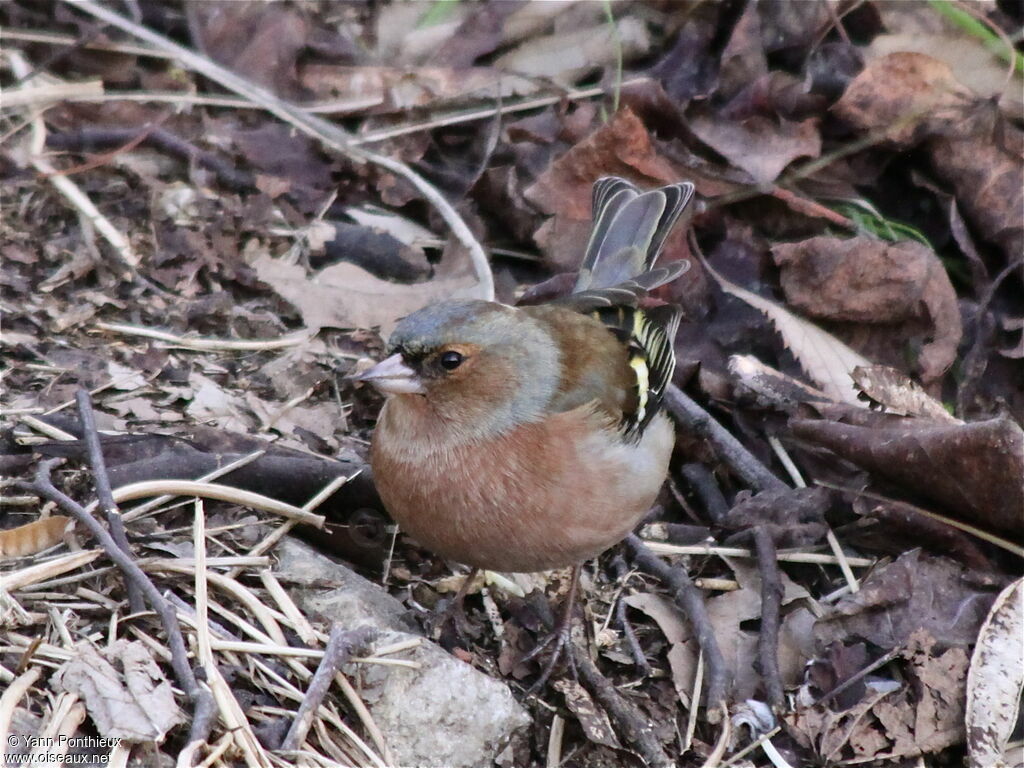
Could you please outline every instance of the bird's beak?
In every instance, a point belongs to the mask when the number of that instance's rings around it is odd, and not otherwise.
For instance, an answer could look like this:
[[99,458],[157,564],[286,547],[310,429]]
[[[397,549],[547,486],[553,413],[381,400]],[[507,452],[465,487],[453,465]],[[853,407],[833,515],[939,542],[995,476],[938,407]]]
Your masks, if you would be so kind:
[[356,381],[368,382],[380,391],[389,394],[424,394],[425,390],[419,377],[404,361],[400,353],[396,353],[360,374],[351,378]]

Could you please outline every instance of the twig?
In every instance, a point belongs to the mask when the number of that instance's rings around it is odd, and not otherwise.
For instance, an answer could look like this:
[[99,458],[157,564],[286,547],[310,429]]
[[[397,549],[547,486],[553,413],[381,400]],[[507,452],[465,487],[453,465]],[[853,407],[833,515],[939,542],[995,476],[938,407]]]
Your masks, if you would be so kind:
[[357,148],[352,144],[351,137],[337,125],[282,100],[269,91],[237,75],[207,58],[119,15],[91,0],[62,0],[77,11],[84,12],[173,55],[184,66],[210,79],[231,91],[243,96],[262,106],[269,112],[330,148],[343,154],[356,162],[369,162],[382,167],[406,179],[432,204],[446,223],[454,236],[468,253],[479,281],[482,297],[486,299],[494,299],[494,282],[487,256],[460,215],[438,190],[405,163]]
[[695,463],[689,463],[680,468],[683,476],[704,505],[708,517],[714,524],[720,524],[729,511],[729,506],[712,474],[703,464]]
[[758,658],[756,665],[764,683],[767,698],[770,704],[778,711],[785,703],[784,693],[778,659],[778,638],[780,627],[780,617],[781,601],[784,591],[777,562],[775,545],[766,527],[759,524],[750,531],[756,549],[761,580],[761,622],[757,647]]
[[[732,672],[720,650],[705,605],[699,592],[683,569],[671,567],[659,558],[635,534],[631,534],[623,541],[637,566],[660,579],[672,591],[672,598],[689,619],[697,636],[699,646],[705,655],[708,668],[708,687],[707,710],[710,715],[720,705],[725,705],[731,685]],[[699,702],[693,702],[695,708]]]
[[201,351],[263,351],[298,346],[308,341],[315,334],[307,330],[297,332],[276,339],[256,340],[233,340],[196,337],[184,337],[150,328],[139,326],[101,322],[95,324],[95,328],[112,332],[148,338],[166,342],[174,346]]
[[[246,465],[266,454],[266,450],[258,450],[251,453],[197,478],[195,482],[205,483],[219,478],[230,473],[236,469]],[[177,497],[173,494],[166,494],[155,498],[140,505],[132,507],[122,516],[126,523],[137,519]]]
[[263,495],[223,485],[182,480],[155,480],[131,484],[114,489],[113,494],[115,501],[120,502],[141,498],[170,494],[178,496],[194,496],[230,502],[274,513],[319,528],[323,527],[325,520],[323,516],[314,514],[294,506]]
[[296,751],[304,740],[312,723],[313,717],[323,701],[336,673],[342,668],[354,651],[370,642],[377,634],[373,627],[366,626],[345,632],[337,623],[333,628],[324,656],[307,688],[306,694],[282,743],[280,749],[286,751]]
[[702,691],[704,675],[704,655],[702,650],[698,650],[697,662],[694,674],[693,686],[690,693],[690,707],[687,716],[687,722],[683,740],[683,751],[688,751],[692,745],[699,713],[699,703]]
[[110,559],[120,568],[126,579],[131,579],[137,583],[149,604],[161,619],[171,653],[171,665],[178,682],[195,707],[188,741],[205,740],[212,729],[217,712],[213,698],[209,690],[199,684],[189,664],[187,650],[175,610],[140,567],[120,549],[108,532],[84,508],[53,485],[50,475],[52,468],[60,463],[61,459],[49,459],[40,462],[34,481],[30,484],[24,484],[42,497],[54,502],[71,515],[98,540]]
[[547,752],[545,762],[545,768],[559,768],[562,761],[562,747],[565,724],[565,720],[557,712],[553,717],[548,739]]
[[[662,555],[715,555],[723,557],[756,558],[755,553],[746,548],[705,545],[678,545],[646,539],[642,540],[652,552]],[[791,551],[781,551],[776,554],[779,561],[797,563],[839,565],[839,560],[835,555],[811,552]],[[858,557],[847,557],[845,562],[854,567],[872,567],[876,560]]]
[[91,80],[71,83],[64,82],[48,83],[43,85],[6,89],[2,106],[4,110],[20,107],[33,106],[41,103],[56,102],[72,99],[82,96],[103,96],[103,80]]
[[814,704],[819,705],[824,703],[846,690],[872,672],[897,657],[903,650],[902,646],[891,650],[826,693],[821,696]]
[[[130,557],[131,551],[125,530],[124,523],[117,505],[113,498],[90,396],[86,389],[80,388],[76,393],[82,432],[93,474],[98,502],[104,513],[112,537],[122,551]],[[129,598],[130,613],[141,613],[146,609],[140,589],[134,581],[128,579],[126,585]]]
[[212,171],[225,187],[237,191],[251,189],[254,184],[254,176],[250,173],[236,168],[232,163],[216,154],[203,150],[165,128],[153,124],[139,128],[119,128],[115,127],[85,128],[47,136],[47,146],[55,149],[80,152],[114,144],[115,149],[111,156],[124,151],[124,146],[143,144]]
[[[851,568],[850,563],[830,525],[826,531],[826,540],[833,553],[836,557],[841,571],[852,593],[859,592],[859,583]],[[778,438],[772,434],[768,439],[771,446],[791,477],[796,487],[806,489],[807,485],[796,465]]]
[[665,752],[655,734],[650,719],[643,714],[630,702],[621,696],[614,686],[597,668],[586,654],[579,654],[576,663],[582,681],[605,710],[615,725],[618,732],[635,747],[646,765],[655,768],[670,768],[675,765]]
[[22,674],[7,686],[0,698],[0,758],[4,765],[8,765],[6,759],[8,747],[15,746],[23,740],[16,737],[12,738],[10,727],[13,716],[19,701],[38,679],[42,673],[42,668],[35,667]]
[[750,453],[740,442],[699,405],[672,383],[666,390],[665,402],[669,410],[683,427],[708,440],[717,453],[737,475],[743,481],[756,490],[782,489],[787,486]]

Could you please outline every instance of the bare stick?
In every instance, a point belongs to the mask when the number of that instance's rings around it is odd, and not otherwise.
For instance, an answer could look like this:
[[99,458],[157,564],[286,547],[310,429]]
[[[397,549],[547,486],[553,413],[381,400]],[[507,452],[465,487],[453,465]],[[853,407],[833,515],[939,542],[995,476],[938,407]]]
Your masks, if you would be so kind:
[[758,562],[761,578],[761,623],[757,648],[758,658],[756,664],[763,681],[768,701],[776,709],[781,708],[785,702],[778,657],[778,637],[780,626],[781,599],[784,591],[777,562],[775,545],[766,527],[759,524],[750,531],[758,556]]
[[23,484],[42,497],[54,502],[70,514],[99,541],[108,556],[121,570],[126,578],[136,583],[150,605],[160,618],[166,634],[171,654],[171,665],[178,683],[188,696],[194,707],[194,714],[190,731],[189,741],[205,741],[212,729],[217,712],[213,697],[207,688],[200,686],[188,661],[188,655],[182,632],[174,608],[132,558],[120,549],[109,533],[84,508],[53,485],[50,474],[53,467],[60,463],[62,459],[48,459],[40,463],[34,481],[30,484]]
[[[93,474],[99,506],[103,510],[112,537],[119,547],[126,555],[131,556],[131,552],[120,511],[113,497],[90,396],[87,390],[80,388],[76,393],[76,397],[83,433]],[[144,612],[145,606],[141,591],[135,582],[128,580],[126,584],[131,614]]]
[[665,752],[655,733],[649,718],[644,715],[630,702],[621,696],[614,686],[598,669],[586,653],[580,653],[575,661],[582,681],[593,695],[600,703],[616,726],[616,731],[634,746],[641,756],[645,765],[655,768],[670,768],[675,765]]
[[747,450],[741,443],[698,404],[674,385],[670,384],[666,391],[665,402],[670,412],[684,428],[708,440],[718,454],[736,474],[743,481],[756,490],[783,489],[786,485]]
[[[720,705],[725,705],[731,683],[732,673],[719,647],[705,606],[699,591],[693,584],[686,572],[680,568],[673,568],[659,558],[634,534],[629,534],[624,542],[637,566],[657,577],[671,590],[673,599],[690,620],[707,663],[708,671],[708,687],[707,710],[710,718]],[[693,702],[695,708],[699,703]]]
[[322,659],[313,678],[310,682],[302,702],[289,730],[282,743],[280,749],[286,751],[295,751],[300,747],[311,725],[316,712],[323,701],[336,673],[340,670],[353,654],[355,650],[368,644],[376,635],[376,630],[368,626],[361,627],[351,631],[344,631],[336,623],[332,628],[331,635]]

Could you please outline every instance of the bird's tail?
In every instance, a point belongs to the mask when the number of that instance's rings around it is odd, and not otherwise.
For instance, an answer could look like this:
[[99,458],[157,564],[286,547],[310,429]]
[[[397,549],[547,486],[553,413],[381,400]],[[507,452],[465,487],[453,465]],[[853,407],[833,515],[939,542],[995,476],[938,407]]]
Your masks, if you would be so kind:
[[603,177],[596,182],[593,189],[593,220],[592,233],[573,293],[616,287],[633,282],[645,290],[650,290],[679,276],[688,266],[688,262],[680,261],[659,269],[653,268],[666,238],[680,215],[692,198],[695,186],[687,181],[642,193],[631,183],[619,177]]

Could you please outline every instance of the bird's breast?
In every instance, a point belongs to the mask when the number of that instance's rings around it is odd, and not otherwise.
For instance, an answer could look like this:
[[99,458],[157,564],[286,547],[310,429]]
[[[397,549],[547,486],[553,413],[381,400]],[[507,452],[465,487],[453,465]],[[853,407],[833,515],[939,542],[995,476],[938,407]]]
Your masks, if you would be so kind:
[[404,531],[441,556],[467,564],[497,571],[536,571],[576,564],[613,545],[632,529],[654,501],[664,479],[674,439],[670,422],[662,415],[651,423],[639,443],[624,443],[605,417],[588,406],[549,416],[543,421],[518,426],[488,438],[463,441],[452,426],[436,420],[422,403],[392,398],[385,407],[373,437],[371,457],[375,482],[389,512]]

